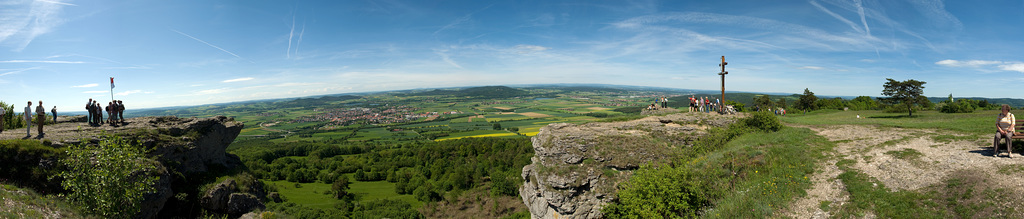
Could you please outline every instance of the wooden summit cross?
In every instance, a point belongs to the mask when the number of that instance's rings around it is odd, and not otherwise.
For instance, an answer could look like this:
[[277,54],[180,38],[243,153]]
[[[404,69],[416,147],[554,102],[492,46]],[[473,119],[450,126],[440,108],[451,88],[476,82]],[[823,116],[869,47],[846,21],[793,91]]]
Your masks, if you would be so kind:
[[729,73],[725,70],[725,66],[729,63],[725,62],[725,58],[726,57],[722,56],[722,63],[718,65],[722,68],[721,72],[717,74],[722,76],[721,77],[721,102],[718,104],[722,104],[718,107],[720,113],[724,113],[724,107],[723,107],[725,103],[724,93],[725,89],[725,75]]

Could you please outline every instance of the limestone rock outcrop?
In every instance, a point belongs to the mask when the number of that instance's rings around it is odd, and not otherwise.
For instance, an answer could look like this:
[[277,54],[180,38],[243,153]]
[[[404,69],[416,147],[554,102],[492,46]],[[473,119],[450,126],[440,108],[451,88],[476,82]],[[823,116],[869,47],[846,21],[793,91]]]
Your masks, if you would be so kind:
[[203,208],[219,212],[224,212],[227,208],[227,204],[231,195],[235,191],[236,185],[234,179],[226,179],[226,180],[216,185],[208,191],[206,192],[204,196],[200,198],[200,204]]
[[172,163],[177,164],[174,169],[185,173],[204,172],[209,169],[209,165],[230,166],[239,163],[237,157],[226,153],[226,148],[238,135],[243,127],[242,123],[233,121],[223,116],[206,118],[150,117],[154,118],[146,122],[151,127],[172,138],[169,142],[151,138],[145,140],[144,145],[155,149],[149,154],[160,158],[163,164]]
[[[149,117],[127,118],[125,122],[116,126],[108,124],[97,126],[85,123],[84,116],[65,117],[60,123],[45,126],[46,134],[40,137],[44,144],[59,147],[75,144],[97,144],[107,136],[116,135],[141,144],[149,151],[147,162],[153,162],[157,169],[145,174],[160,176],[153,193],[145,194],[141,204],[142,210],[135,218],[149,218],[164,217],[162,210],[176,192],[172,189],[193,174],[205,174],[212,169],[225,170],[242,164],[237,156],[226,153],[226,149],[235,139],[243,128],[243,124],[227,117],[221,116],[205,118]],[[23,138],[25,133],[4,132],[0,134],[0,139]],[[56,161],[43,159],[39,161],[40,165],[50,165]],[[251,205],[246,198],[239,198],[240,202]],[[257,188],[249,188],[249,190],[262,190],[262,184]],[[229,202],[230,196],[225,196],[225,202]]]
[[[259,209],[265,209],[265,206],[262,202],[260,197],[252,194],[239,192],[238,187],[233,179],[227,179],[209,189],[200,199],[200,205],[205,209],[215,212],[238,216]],[[254,183],[254,185],[259,185],[259,188],[262,189],[262,183]]]
[[605,123],[592,123],[576,125],[564,123],[552,124],[540,129],[539,134],[533,137],[532,142],[535,154],[530,165],[524,166],[521,177],[525,180],[519,194],[530,210],[532,218],[600,218],[603,206],[616,199],[617,185],[627,180],[632,175],[632,171],[645,164],[663,162],[676,156],[682,147],[688,147],[696,140],[705,134],[704,129],[715,126],[726,126],[742,115],[714,115],[699,113],[682,113],[662,116],[652,116],[632,121]]

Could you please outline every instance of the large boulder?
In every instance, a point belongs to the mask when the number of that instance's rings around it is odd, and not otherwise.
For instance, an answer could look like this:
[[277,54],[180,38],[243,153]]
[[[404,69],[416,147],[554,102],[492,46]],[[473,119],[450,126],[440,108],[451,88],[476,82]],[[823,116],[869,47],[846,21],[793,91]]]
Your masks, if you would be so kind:
[[158,157],[166,163],[178,164],[170,168],[186,173],[205,172],[213,165],[229,167],[240,162],[237,157],[226,153],[226,149],[238,135],[243,127],[242,123],[231,120],[223,116],[199,118],[156,117],[146,122],[149,126],[160,131],[161,135],[157,138],[146,139],[147,146],[153,146],[153,150],[150,155]]
[[705,134],[704,130],[710,126],[727,126],[739,115],[718,115],[691,113],[683,113],[661,116],[653,116],[631,121],[607,123],[569,124],[565,123],[551,124],[542,128],[532,140],[535,155],[531,159],[532,163],[524,167],[521,176],[524,182],[519,191],[524,203],[528,206],[532,218],[600,218],[602,208],[608,203],[617,199],[617,186],[632,176],[632,172],[644,164],[665,162],[675,157],[682,147],[688,147],[696,140]]
[[231,215],[241,215],[258,209],[260,210],[265,209],[265,205],[255,196],[251,194],[243,193],[235,193],[231,194],[227,203],[227,213]]
[[235,192],[236,186],[234,179],[226,179],[226,180],[216,185],[206,192],[204,196],[200,198],[200,205],[204,208],[216,212],[227,212],[228,208],[228,203],[231,195]]

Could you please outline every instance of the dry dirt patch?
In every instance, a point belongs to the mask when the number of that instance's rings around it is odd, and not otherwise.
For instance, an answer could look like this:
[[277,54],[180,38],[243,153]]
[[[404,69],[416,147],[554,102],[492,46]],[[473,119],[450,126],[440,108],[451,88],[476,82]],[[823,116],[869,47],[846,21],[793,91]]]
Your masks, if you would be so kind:
[[[1024,174],[1014,174],[998,173],[1000,166],[1024,164],[1024,158],[1015,153],[1015,158],[993,157],[991,150],[991,137],[979,136],[968,138],[973,140],[957,140],[946,142],[935,141],[932,137],[940,135],[950,135],[963,136],[963,134],[939,130],[893,128],[849,125],[821,126],[806,127],[816,131],[820,135],[836,143],[835,151],[828,160],[819,165],[819,170],[811,177],[813,184],[806,197],[798,198],[783,214],[795,218],[826,218],[830,216],[828,209],[836,209],[848,203],[849,195],[845,190],[845,185],[836,177],[843,172],[835,165],[839,160],[849,159],[857,162],[850,166],[876,179],[890,189],[926,192],[948,185],[950,179],[963,179],[964,173],[973,172],[980,176],[990,176],[982,182],[989,188],[998,188],[1010,194],[1009,198],[1020,197],[1024,192]],[[948,190],[939,190],[941,196],[946,197],[941,192],[952,192]]]
[[587,108],[587,109],[595,111],[599,111],[611,109],[612,108],[596,107],[591,107]]

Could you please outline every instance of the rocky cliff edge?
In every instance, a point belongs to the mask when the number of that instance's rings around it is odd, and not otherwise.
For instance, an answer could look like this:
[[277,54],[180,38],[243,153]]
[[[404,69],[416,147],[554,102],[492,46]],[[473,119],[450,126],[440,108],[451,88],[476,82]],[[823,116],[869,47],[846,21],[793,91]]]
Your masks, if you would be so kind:
[[540,129],[539,134],[532,138],[532,142],[535,153],[531,164],[524,167],[521,176],[525,181],[520,190],[520,195],[530,210],[532,218],[600,218],[602,206],[616,199],[617,186],[628,179],[636,169],[645,164],[663,162],[676,156],[680,149],[687,147],[702,136],[709,127],[722,127],[726,126],[742,115],[717,115],[698,113],[681,113],[661,116],[651,116],[633,121],[581,124],[577,125],[564,123],[552,124]]
[[[44,126],[44,135],[36,134],[36,127],[32,127],[32,136],[25,137],[25,129],[5,130],[0,134],[0,139],[20,138],[27,139],[38,139],[54,147],[62,147],[69,144],[95,144],[108,135],[118,135],[139,142],[149,150],[149,156],[157,162],[157,170],[151,174],[161,176],[156,186],[156,192],[147,194],[142,204],[142,212],[136,217],[147,218],[156,218],[168,201],[176,193],[172,189],[174,184],[181,183],[182,179],[194,174],[203,174],[213,169],[230,169],[242,164],[237,156],[226,153],[226,149],[235,139],[243,128],[243,124],[223,116],[204,118],[150,117],[128,118],[124,124],[116,126],[107,125],[93,126],[85,122],[84,116],[74,116],[70,117],[60,116],[57,123]],[[172,177],[173,174],[182,177]]]

